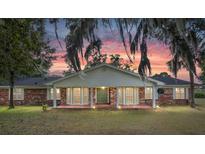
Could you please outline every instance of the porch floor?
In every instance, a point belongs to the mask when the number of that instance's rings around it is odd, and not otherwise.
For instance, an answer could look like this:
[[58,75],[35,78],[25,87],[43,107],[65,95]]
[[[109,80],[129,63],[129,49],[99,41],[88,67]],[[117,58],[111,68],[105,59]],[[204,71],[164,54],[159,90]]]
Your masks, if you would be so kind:
[[[118,105],[120,106],[119,109],[151,109],[153,108],[149,105],[143,104],[140,104],[136,105]],[[58,109],[89,109],[91,108],[90,105],[61,105],[56,107]],[[115,107],[112,103],[111,105],[109,104],[94,104],[93,107],[94,105],[95,109],[115,109]]]

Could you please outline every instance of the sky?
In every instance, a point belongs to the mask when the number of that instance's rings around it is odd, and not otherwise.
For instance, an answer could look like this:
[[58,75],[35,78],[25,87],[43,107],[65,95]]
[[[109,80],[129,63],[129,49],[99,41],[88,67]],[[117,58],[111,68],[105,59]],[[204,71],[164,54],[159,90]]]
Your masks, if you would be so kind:
[[[54,30],[54,26],[48,23],[46,27],[48,36],[49,40],[50,38],[50,43],[52,47],[56,48],[56,53],[57,59],[53,61],[53,65],[50,69],[49,71],[50,75],[62,75],[63,71],[67,70],[67,65],[63,57],[66,53],[64,38],[69,33],[67,29],[65,28],[65,24],[62,20],[58,24],[58,33],[63,49],[61,49],[57,40],[56,39]],[[98,37],[102,40],[103,45],[101,50],[102,54],[108,54],[106,55],[115,54],[119,54],[123,60],[129,62],[128,58],[118,32],[114,24],[113,29],[107,28],[105,28],[101,26],[100,27],[96,32]],[[162,43],[158,41],[153,39],[154,40],[149,40],[148,45],[148,57],[151,63],[152,71],[152,75],[162,72],[167,72],[171,75],[166,64],[171,58],[170,52],[167,46],[166,46]],[[185,70],[181,70],[178,74],[178,78],[186,80],[189,80],[188,72]],[[133,66],[135,68],[137,68],[140,60],[140,52],[137,52],[135,56],[135,60]],[[197,72],[200,72],[199,68],[197,68]],[[82,63],[83,66],[86,63]]]

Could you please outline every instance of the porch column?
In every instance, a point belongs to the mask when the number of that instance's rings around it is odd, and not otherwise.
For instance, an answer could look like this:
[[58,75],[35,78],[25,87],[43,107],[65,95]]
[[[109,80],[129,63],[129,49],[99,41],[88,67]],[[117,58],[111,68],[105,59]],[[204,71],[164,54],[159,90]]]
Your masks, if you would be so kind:
[[71,86],[70,91],[70,104],[73,104],[73,88]]
[[155,108],[156,108],[156,95],[157,89],[156,91],[156,86],[154,84],[152,94],[152,107]]
[[185,88],[186,94],[185,92],[186,99],[189,99],[189,88]]
[[81,106],[83,103],[83,94],[84,96],[83,92],[83,88],[81,86],[80,91],[80,100],[81,98],[80,102]]
[[93,108],[93,88],[89,88],[91,89],[90,98],[90,107]]
[[56,88],[57,87],[53,86],[53,107],[56,108],[57,107],[56,96]]
[[119,102],[119,88],[117,88],[116,93],[116,108],[118,108]]
[[133,104],[136,104],[137,102],[137,97],[136,99],[137,92],[136,91],[136,87],[134,87],[133,90]]
[[136,104],[139,104],[139,87],[137,87],[136,90]]
[[123,98],[122,96],[123,100],[123,105],[127,104],[126,103],[126,88],[124,87],[122,88],[122,92]]

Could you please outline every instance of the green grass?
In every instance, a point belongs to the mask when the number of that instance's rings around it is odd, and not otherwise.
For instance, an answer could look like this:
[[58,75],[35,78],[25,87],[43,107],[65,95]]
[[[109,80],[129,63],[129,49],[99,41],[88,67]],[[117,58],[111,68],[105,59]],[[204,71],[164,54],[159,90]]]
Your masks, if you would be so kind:
[[42,112],[42,107],[29,107],[24,106],[18,107],[10,110],[6,107],[0,107],[0,134],[205,134],[205,100],[199,100],[198,98],[197,103],[200,105],[195,109],[193,109],[188,106],[176,106],[162,107],[156,110],[120,110],[116,111],[110,110],[68,110],[62,109],[54,110],[50,110],[46,112]]

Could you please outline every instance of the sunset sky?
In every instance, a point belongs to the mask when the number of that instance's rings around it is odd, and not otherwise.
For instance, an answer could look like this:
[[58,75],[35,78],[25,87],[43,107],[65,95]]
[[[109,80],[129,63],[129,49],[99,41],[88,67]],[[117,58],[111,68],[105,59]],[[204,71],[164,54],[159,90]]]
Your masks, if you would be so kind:
[[[62,75],[63,71],[67,70],[67,65],[65,62],[64,58],[61,57],[66,54],[64,39],[68,31],[64,26],[65,25],[62,20],[58,25],[58,33],[60,37],[61,42],[63,46],[63,50],[60,48],[58,43],[55,37],[54,29],[53,25],[47,24],[47,28],[48,36],[51,42],[51,45],[56,48],[56,53],[57,59],[53,61],[53,65],[50,70],[50,74],[53,75]],[[168,71],[168,68],[166,64],[167,61],[171,59],[171,56],[169,50],[165,45],[160,42],[156,40],[150,40],[148,43],[148,56],[150,60],[152,69],[152,76],[156,73],[165,72],[163,71],[170,73],[168,74],[172,74]],[[128,61],[128,57],[127,56],[119,35],[117,29],[113,28],[111,32],[110,28],[105,28],[103,27],[96,31],[98,36],[102,41],[103,43],[102,50],[101,50],[103,54],[120,54],[123,59]],[[178,79],[179,78],[187,80],[189,79],[188,74],[186,70],[181,70],[178,75]],[[138,51],[135,56],[134,68],[137,68],[138,65],[140,60],[140,54]],[[201,70],[197,69],[197,73]]]

